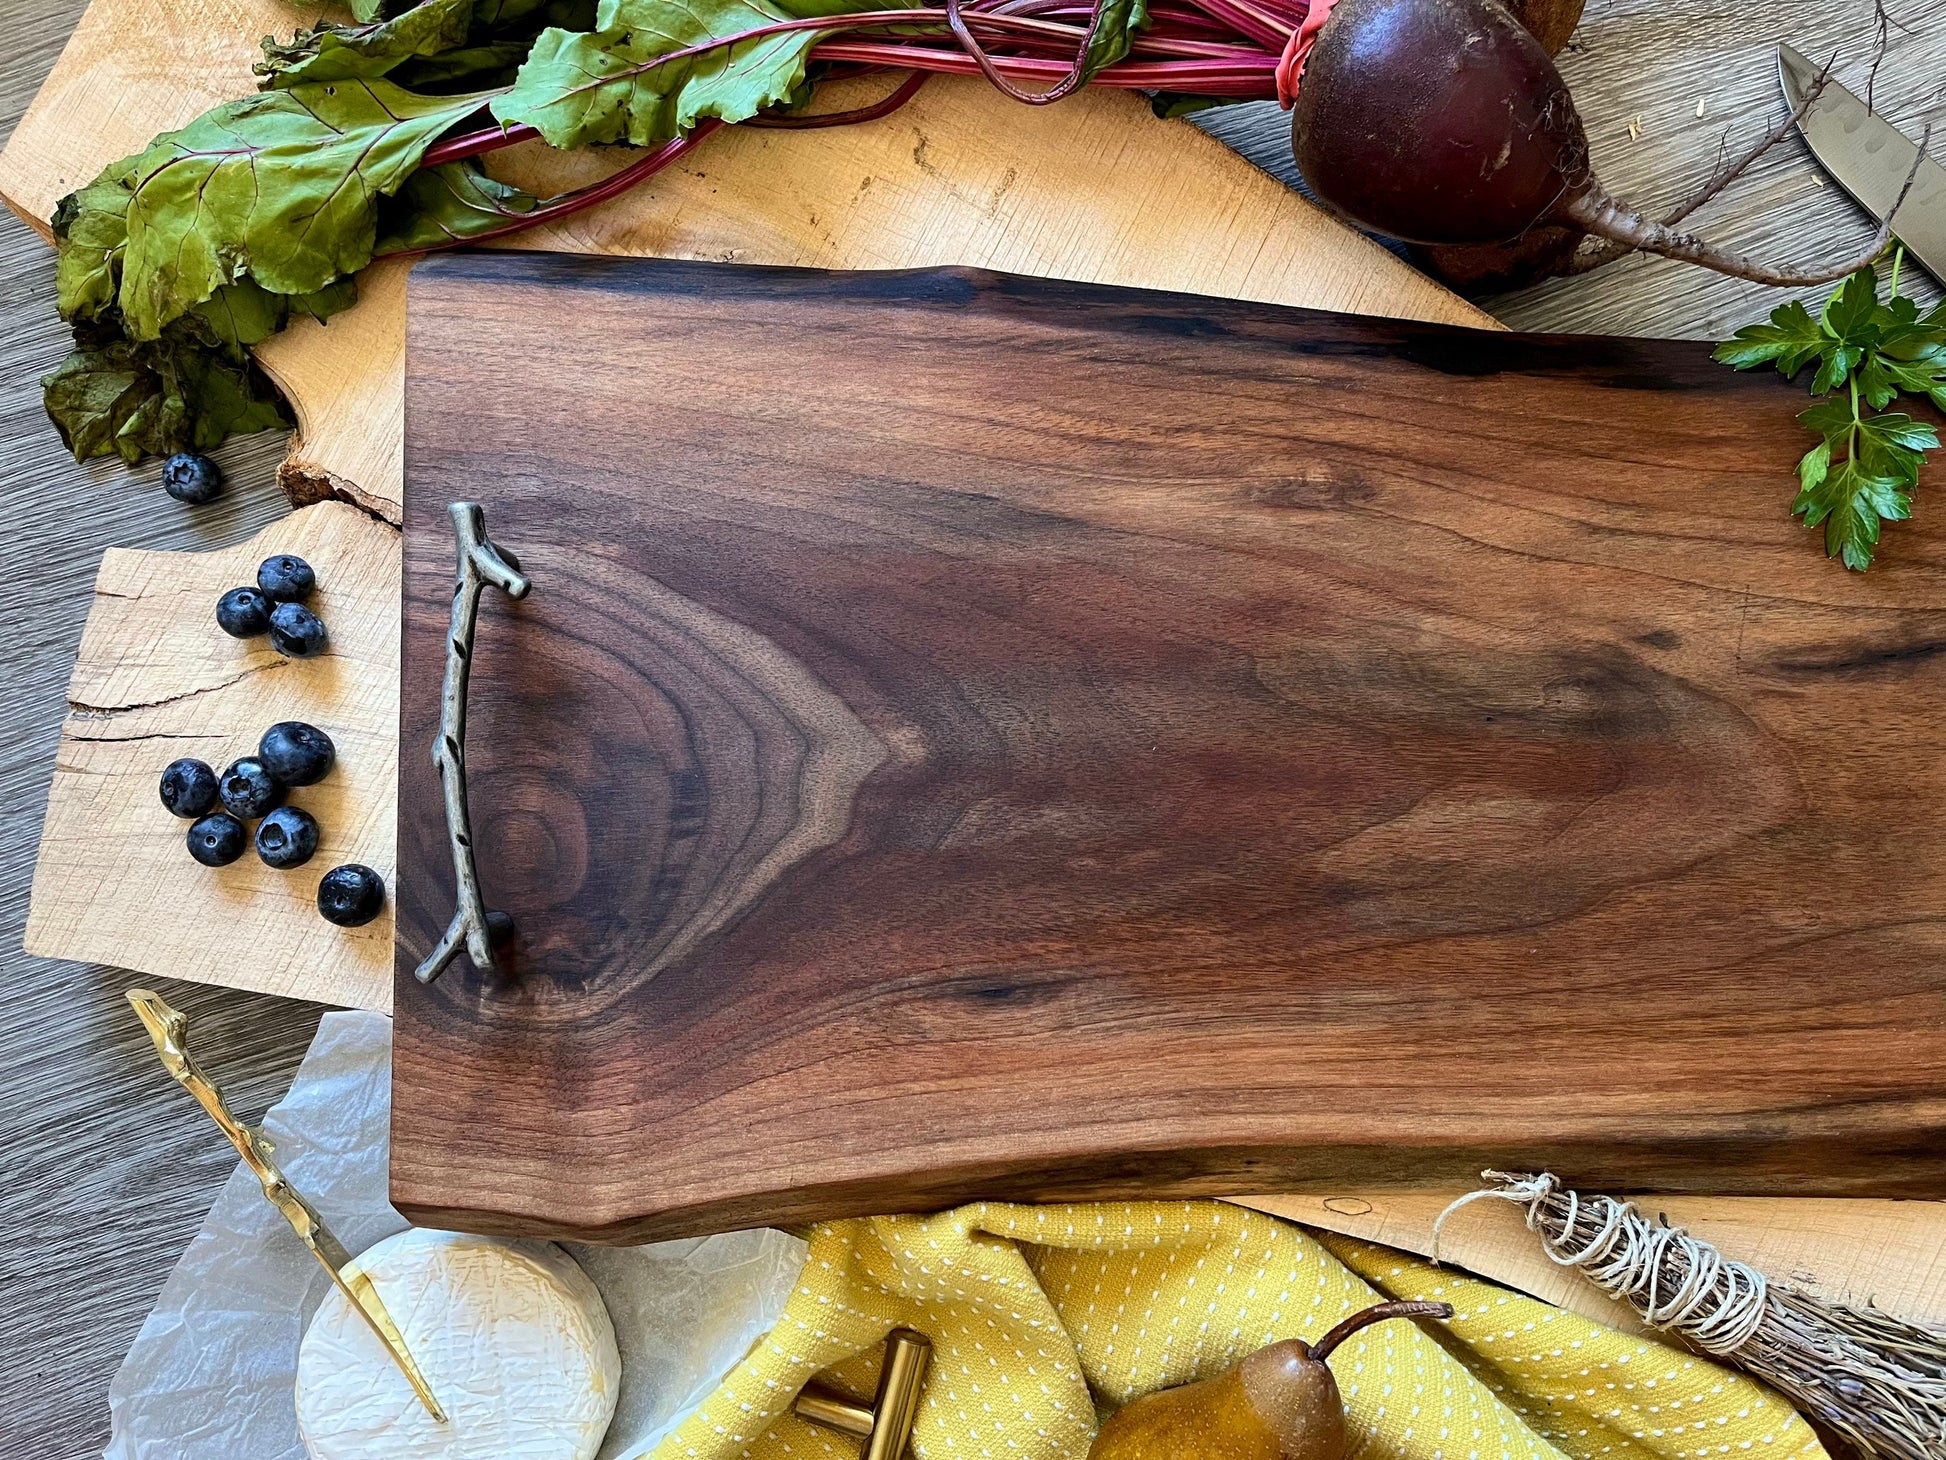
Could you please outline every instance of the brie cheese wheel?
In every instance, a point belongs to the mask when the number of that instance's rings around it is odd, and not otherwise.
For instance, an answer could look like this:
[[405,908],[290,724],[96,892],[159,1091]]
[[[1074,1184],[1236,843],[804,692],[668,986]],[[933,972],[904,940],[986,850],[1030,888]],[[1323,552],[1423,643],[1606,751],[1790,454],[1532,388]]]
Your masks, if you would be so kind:
[[368,1274],[449,1420],[441,1425],[425,1409],[379,1339],[344,1294],[333,1286],[304,1334],[297,1359],[296,1404],[299,1431],[311,1460],[593,1460],[615,1411],[622,1369],[612,1323],[599,1292],[573,1258],[554,1245],[412,1228],[368,1248],[353,1264]]

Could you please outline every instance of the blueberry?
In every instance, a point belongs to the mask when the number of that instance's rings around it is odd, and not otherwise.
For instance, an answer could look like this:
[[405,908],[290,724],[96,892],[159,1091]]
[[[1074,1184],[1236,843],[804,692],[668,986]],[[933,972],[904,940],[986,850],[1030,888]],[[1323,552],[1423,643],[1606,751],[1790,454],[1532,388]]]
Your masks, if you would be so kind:
[[221,472],[215,462],[206,456],[189,453],[178,453],[168,458],[162,469],[162,482],[165,490],[171,497],[191,505],[206,504],[217,496],[222,484]]
[[270,624],[271,605],[262,592],[255,587],[239,587],[229,591],[220,598],[216,610],[217,623],[226,633],[236,638],[248,638],[267,631]]
[[319,827],[314,817],[299,808],[283,806],[269,812],[260,823],[255,834],[255,844],[260,859],[267,865],[280,870],[294,868],[309,860],[318,847]]
[[223,773],[219,785],[219,795],[226,810],[233,816],[245,820],[261,817],[284,801],[285,789],[270,773],[261,761],[252,756],[234,761]]
[[308,786],[320,781],[333,768],[336,747],[325,732],[307,723],[291,721],[274,724],[261,736],[257,757],[276,780],[288,787]]
[[286,554],[264,560],[258,569],[257,585],[266,597],[275,602],[295,602],[308,598],[315,586],[315,575],[309,564],[299,557]]
[[344,864],[326,873],[318,886],[317,903],[320,915],[327,921],[339,926],[354,927],[368,923],[378,916],[385,902],[385,885],[377,872],[362,864]]
[[196,821],[189,828],[186,841],[189,853],[197,862],[210,867],[220,867],[233,862],[242,855],[248,839],[245,828],[239,820],[225,812],[215,812]]
[[198,759],[183,758],[170,763],[161,775],[159,793],[163,804],[175,817],[200,818],[216,804],[218,793],[217,779],[211,767]]
[[272,647],[285,657],[299,658],[313,657],[323,652],[328,636],[324,623],[310,610],[295,602],[280,602],[271,610],[269,627]]

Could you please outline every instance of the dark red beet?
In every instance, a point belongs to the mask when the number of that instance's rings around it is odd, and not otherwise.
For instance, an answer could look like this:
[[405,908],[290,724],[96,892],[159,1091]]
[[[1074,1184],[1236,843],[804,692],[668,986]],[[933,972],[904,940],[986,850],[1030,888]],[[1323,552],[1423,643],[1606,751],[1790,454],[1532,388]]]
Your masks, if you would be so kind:
[[1428,245],[1499,245],[1545,230],[1527,249],[1483,255],[1481,274],[1531,251],[1565,259],[1582,233],[1774,285],[1809,285],[1842,277],[1871,261],[1890,234],[1883,227],[1871,250],[1836,267],[1806,271],[1770,268],[1646,217],[1609,196],[1590,170],[1585,133],[1568,91],[1546,50],[1498,0],[1337,0],[1304,59],[1293,108],[1293,154],[1318,199],[1360,224],[1405,241]]
[[1511,13],[1492,0],[1340,0],[1308,54],[1293,113],[1293,149],[1300,172],[1322,198],[1369,227],[1409,242],[1452,244],[1494,243],[1519,235],[1553,208],[1567,189],[1585,178],[1587,146],[1577,113],[1548,55]]
[[1586,236],[1578,227],[1547,223],[1535,226],[1512,240],[1489,244],[1417,244],[1412,251],[1414,259],[1463,294],[1473,297],[1518,288],[1572,269],[1578,247]]

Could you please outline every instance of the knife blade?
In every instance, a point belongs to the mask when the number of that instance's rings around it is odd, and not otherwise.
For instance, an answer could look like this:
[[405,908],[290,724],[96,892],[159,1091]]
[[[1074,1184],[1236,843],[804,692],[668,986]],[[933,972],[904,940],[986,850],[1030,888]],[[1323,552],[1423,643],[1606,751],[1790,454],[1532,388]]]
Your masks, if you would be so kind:
[[[1828,80],[1799,120],[1799,129],[1819,164],[1876,220],[1883,220],[1897,199],[1919,151],[1915,143],[1868,108],[1863,100],[1835,80]],[[1929,156],[1921,161],[1911,189],[1894,220],[1894,233],[1931,274],[1946,283],[1946,170]],[[1779,44],[1779,82],[1787,104],[1795,111],[1816,84],[1819,68],[1791,46]]]
[[433,1420],[443,1424],[448,1420],[370,1278],[352,1265],[352,1257],[305,1198],[289,1183],[273,1160],[270,1142],[257,1130],[244,1124],[231,1113],[221,1092],[190,1055],[187,1046],[187,1018],[150,989],[131,989],[125,995],[147,1030],[166,1070],[202,1105],[258,1179],[266,1197],[286,1219],[335,1284],[378,1337]]

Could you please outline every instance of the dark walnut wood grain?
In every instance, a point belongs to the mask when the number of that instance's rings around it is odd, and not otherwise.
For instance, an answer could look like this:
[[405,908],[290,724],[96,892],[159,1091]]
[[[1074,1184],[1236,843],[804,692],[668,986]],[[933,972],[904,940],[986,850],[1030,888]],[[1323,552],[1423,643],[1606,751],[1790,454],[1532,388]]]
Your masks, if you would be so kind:
[[[1698,344],[1490,335],[1228,302],[954,272],[865,276],[489,253],[427,262],[412,279],[393,1197],[415,1219],[487,1231],[631,1239],[956,1202],[1464,1180],[1485,1165],[1553,1169],[1579,1187],[1946,1195],[1946,514],[1895,527],[1870,575],[1845,574],[1788,515],[1802,391],[1714,366]],[[484,601],[474,685],[470,776],[485,890],[521,927],[510,974],[488,982],[462,962],[430,989],[409,978],[451,912],[451,881],[431,744],[453,552],[445,507],[473,496],[537,585],[526,602]]]

